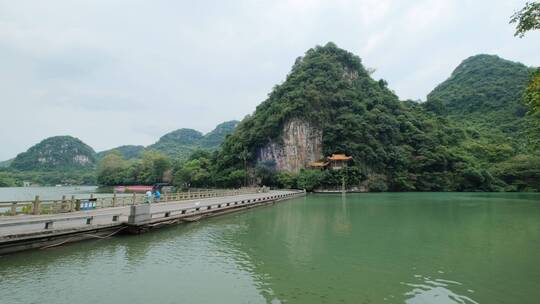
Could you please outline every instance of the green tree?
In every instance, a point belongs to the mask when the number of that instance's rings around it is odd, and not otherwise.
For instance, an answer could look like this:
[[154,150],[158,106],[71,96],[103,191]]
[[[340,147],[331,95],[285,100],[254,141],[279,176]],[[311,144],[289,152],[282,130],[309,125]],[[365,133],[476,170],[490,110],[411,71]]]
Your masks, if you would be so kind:
[[532,114],[536,113],[540,113],[540,68],[538,68],[531,73],[531,79],[528,85],[524,95],[524,99],[525,103],[529,106],[531,110],[530,113]]
[[217,170],[214,175],[215,175],[215,179],[216,183],[219,187],[232,188],[238,188],[243,186],[246,179],[248,175],[246,171],[242,169],[229,168],[224,170]]
[[527,2],[525,6],[520,10],[516,12],[511,16],[510,23],[512,24],[517,23],[516,27],[516,31],[514,35],[522,38],[527,31],[540,29],[540,2]]
[[491,171],[494,176],[503,180],[510,187],[506,190],[522,191],[527,190],[536,191],[540,191],[540,156],[526,155],[518,155],[504,162],[497,164]]
[[[532,30],[536,30],[540,29],[540,2],[527,2],[523,8],[512,15],[509,23],[517,23],[515,35],[521,38],[524,37],[525,33]],[[531,75],[531,79],[524,96],[525,102],[531,107],[531,113],[540,112],[540,68],[537,68]]]
[[297,177],[297,186],[302,189],[304,189],[308,191],[312,191],[317,188],[321,185],[324,177],[324,172],[316,170],[301,170]]
[[117,151],[113,151],[105,156],[99,163],[97,171],[97,180],[98,184],[103,185],[119,185],[124,183],[126,176],[126,170],[128,167],[128,162],[124,160],[121,154]]
[[255,175],[259,180],[261,185],[275,185],[276,181],[276,165],[274,161],[266,161],[264,162],[260,162],[256,165],[255,170]]
[[4,172],[0,172],[0,187],[11,187],[16,186],[16,180],[9,174]]
[[205,188],[209,187],[212,183],[212,177],[209,160],[205,158],[200,158],[188,161],[181,165],[176,168],[173,179],[174,183],[177,187],[186,188],[194,187],[197,188]]
[[369,181],[368,184],[369,191],[376,192],[384,192],[388,190],[388,186],[386,182],[383,180],[378,178]]
[[238,188],[242,186],[247,177],[247,173],[245,170],[239,169],[237,170],[233,170],[233,171],[229,173],[227,180],[226,186],[236,188]]
[[163,181],[163,177],[165,172],[170,169],[171,165],[171,161],[168,156],[159,152],[153,151],[150,151],[143,153],[141,165],[143,170],[139,174],[139,181],[146,184],[151,184]]
[[291,173],[287,172],[277,172],[275,177],[276,185],[280,188],[291,189],[296,187],[296,176]]

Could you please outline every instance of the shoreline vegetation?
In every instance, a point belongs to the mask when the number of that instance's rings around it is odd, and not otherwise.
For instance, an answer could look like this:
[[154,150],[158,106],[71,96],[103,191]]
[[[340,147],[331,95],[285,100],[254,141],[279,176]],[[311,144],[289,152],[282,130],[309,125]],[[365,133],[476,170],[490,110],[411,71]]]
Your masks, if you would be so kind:
[[[110,186],[167,182],[180,189],[195,188],[235,188],[258,185],[312,190],[347,189],[373,192],[394,191],[540,191],[540,114],[530,114],[522,96],[535,69],[494,55],[478,55],[467,58],[454,70],[449,78],[434,89],[424,102],[399,99],[383,79],[375,80],[357,56],[330,43],[308,50],[304,56],[297,58],[285,81],[274,87],[268,98],[240,122],[229,123],[223,130],[218,128],[208,141],[200,132],[183,128],[163,136],[151,149],[140,146],[124,146],[97,154],[79,139],[68,136],[49,138],[0,167],[0,186],[22,185],[25,181],[42,185],[69,184],[96,184]],[[283,163],[318,161],[335,153],[350,155],[353,160],[342,170],[321,170],[304,168],[300,170],[283,170]],[[292,141],[295,146],[289,147],[291,140],[284,127],[293,120],[310,127],[307,131],[322,137],[300,145],[300,135],[294,135]],[[272,155],[266,158],[261,155],[270,148],[281,151],[298,150],[298,155]],[[320,155],[304,153],[310,146],[320,150]],[[53,148],[58,145],[69,148],[60,150]]]

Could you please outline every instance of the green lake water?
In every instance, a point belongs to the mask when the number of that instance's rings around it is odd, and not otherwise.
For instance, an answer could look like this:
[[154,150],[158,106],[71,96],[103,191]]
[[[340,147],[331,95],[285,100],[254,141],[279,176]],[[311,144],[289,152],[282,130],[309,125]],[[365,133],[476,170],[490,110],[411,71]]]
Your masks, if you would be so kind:
[[488,193],[380,193],[382,194],[315,195],[185,225],[180,225],[137,236],[123,236],[0,257],[0,304],[30,303],[93,303],[351,303],[505,303],[540,304],[540,194]]

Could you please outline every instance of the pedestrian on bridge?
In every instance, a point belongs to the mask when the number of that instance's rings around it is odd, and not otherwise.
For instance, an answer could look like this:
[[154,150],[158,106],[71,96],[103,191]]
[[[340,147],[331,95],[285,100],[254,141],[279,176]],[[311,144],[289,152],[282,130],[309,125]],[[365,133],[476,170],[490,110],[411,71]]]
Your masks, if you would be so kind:
[[152,191],[148,190],[146,193],[146,203],[150,204],[150,202],[151,204],[153,199],[153,195]]
[[161,194],[158,188],[157,190],[156,188],[155,193],[155,198],[156,202],[159,202],[161,197]]

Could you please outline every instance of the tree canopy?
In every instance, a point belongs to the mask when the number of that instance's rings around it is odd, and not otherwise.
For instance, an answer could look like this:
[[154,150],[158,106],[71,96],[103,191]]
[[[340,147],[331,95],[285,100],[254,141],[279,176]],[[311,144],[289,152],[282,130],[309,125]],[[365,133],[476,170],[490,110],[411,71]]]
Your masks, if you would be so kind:
[[[540,2],[527,2],[525,6],[511,17],[510,23],[517,23],[515,35],[521,38],[524,37],[525,33],[532,30],[536,30],[540,29]],[[524,96],[525,103],[530,106],[531,112],[532,114],[540,112],[540,68],[538,68],[533,72],[531,74],[530,81]]]
[[516,12],[511,16],[510,23],[516,23],[516,31],[514,35],[519,37],[523,37],[527,31],[540,29],[540,2],[527,2],[524,7],[520,10]]

